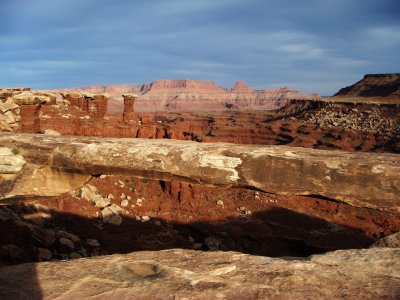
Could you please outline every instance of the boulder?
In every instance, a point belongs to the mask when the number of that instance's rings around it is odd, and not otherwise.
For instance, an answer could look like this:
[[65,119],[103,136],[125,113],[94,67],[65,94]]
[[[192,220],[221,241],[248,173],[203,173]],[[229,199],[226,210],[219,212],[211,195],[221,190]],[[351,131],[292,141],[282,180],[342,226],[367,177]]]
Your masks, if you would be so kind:
[[122,222],[123,220],[121,216],[120,217],[120,212],[122,212],[122,209],[116,205],[115,204],[111,204],[113,205],[104,208],[100,213],[101,218],[103,223],[108,223],[110,224],[119,226]]
[[398,232],[393,234],[382,238],[370,246],[372,247],[383,247],[396,248],[400,248],[400,232]]

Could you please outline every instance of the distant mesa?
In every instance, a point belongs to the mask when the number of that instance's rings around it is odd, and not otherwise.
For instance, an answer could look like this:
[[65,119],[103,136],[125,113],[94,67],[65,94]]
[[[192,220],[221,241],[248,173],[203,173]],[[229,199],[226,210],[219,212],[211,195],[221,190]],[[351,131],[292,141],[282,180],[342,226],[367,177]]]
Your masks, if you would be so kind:
[[365,75],[363,79],[352,85],[341,89],[333,97],[380,97],[389,99],[394,100],[400,98],[400,73],[392,73],[390,74],[369,74]]
[[209,92],[207,93],[214,92],[225,92],[225,90],[217,85],[211,81],[190,80],[184,79],[178,80],[157,80],[153,81],[150,85],[150,90],[147,92],[160,92],[165,90],[169,92],[177,90],[183,92]]
[[221,87],[212,81],[181,79],[174,80],[155,80],[150,83],[139,85],[110,85],[92,86],[79,88],[55,90],[60,92],[79,91],[85,91],[93,93],[107,93],[112,96],[108,104],[108,112],[112,114],[122,112],[124,108],[122,101],[122,94],[134,93],[139,95],[135,102],[135,111],[147,112],[156,111],[196,111],[219,110],[233,109],[240,110],[269,110],[278,109],[286,105],[289,100],[301,100],[320,99],[320,96],[315,94],[309,95],[305,95],[286,87],[256,91],[252,89],[243,81],[237,81],[231,89]]

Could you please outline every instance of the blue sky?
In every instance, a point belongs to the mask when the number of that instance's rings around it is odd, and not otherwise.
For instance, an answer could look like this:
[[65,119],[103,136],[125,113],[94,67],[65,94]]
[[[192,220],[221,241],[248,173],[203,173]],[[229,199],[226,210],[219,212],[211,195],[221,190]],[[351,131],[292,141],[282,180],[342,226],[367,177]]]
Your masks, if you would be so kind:
[[326,96],[332,94],[340,88],[358,81],[366,73],[400,72],[400,0],[137,0],[0,0],[0,86],[28,86],[41,89],[49,88],[75,87],[99,84],[136,84],[149,82],[155,79],[178,79],[182,78],[212,80],[223,87],[231,87],[236,80],[243,80],[253,88],[260,89],[287,85],[303,92],[316,92]]

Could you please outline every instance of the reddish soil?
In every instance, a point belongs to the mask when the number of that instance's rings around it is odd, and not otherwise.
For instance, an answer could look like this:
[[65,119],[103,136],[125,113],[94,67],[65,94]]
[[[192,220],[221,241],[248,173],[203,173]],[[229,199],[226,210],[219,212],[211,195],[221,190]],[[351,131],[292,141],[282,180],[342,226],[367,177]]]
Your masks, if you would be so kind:
[[[103,178],[94,178],[90,183],[96,187],[104,197],[111,193],[114,197],[112,203],[121,206],[121,193],[131,198],[124,214],[122,225],[103,224],[98,215],[101,209],[95,207],[86,200],[75,198],[68,194],[58,198],[46,199],[26,199],[20,204],[8,207],[23,219],[41,223],[44,228],[55,231],[62,230],[78,235],[82,240],[96,238],[102,246],[89,255],[120,253],[142,250],[155,250],[180,247],[207,250],[231,250],[260,255],[277,256],[303,256],[338,249],[367,247],[381,237],[400,231],[400,215],[351,206],[344,204],[311,197],[274,195],[246,189],[209,186],[179,182],[169,182],[118,176],[107,176]],[[22,261],[35,260],[35,247],[44,247],[27,232],[14,224],[19,221],[15,220],[1,223],[0,244],[15,244],[25,250]],[[41,215],[50,212],[51,217],[42,222]],[[36,207],[40,203],[41,210],[32,214],[32,207]],[[136,217],[149,216],[151,220],[144,222]],[[47,248],[53,249],[56,245]]]

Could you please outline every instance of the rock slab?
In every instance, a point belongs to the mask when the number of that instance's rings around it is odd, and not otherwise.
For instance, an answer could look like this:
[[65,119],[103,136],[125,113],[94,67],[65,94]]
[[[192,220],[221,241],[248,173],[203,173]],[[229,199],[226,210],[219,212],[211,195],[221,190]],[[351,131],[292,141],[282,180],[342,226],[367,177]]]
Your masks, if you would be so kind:
[[0,295],[5,299],[164,299],[360,299],[397,299],[400,294],[400,249],[388,248],[374,248],[359,250],[343,250],[312,256],[306,259],[283,259],[248,255],[234,252],[206,252],[177,249],[154,252],[150,251],[58,262],[46,262],[5,267],[0,269]]
[[[34,174],[38,173],[38,169],[50,168],[52,172],[42,172],[40,176],[41,182],[41,192],[46,191],[46,174],[51,175],[52,186],[57,188],[57,178],[73,177],[74,181],[59,191],[86,181],[85,174],[126,174],[165,180],[176,178],[208,184],[234,186],[251,188],[277,194],[317,195],[345,202],[352,205],[399,211],[400,193],[400,155],[394,154],[352,153],[339,151],[319,150],[282,146],[239,145],[223,143],[200,143],[185,141],[165,140],[96,138],[3,133],[0,136],[0,146],[15,147],[28,163],[22,170],[25,176],[19,176],[19,183],[9,195],[30,195],[31,189],[22,187],[24,182],[31,182]],[[57,193],[51,189],[47,192],[52,195]],[[6,198],[7,194],[3,193],[0,197]],[[26,171],[30,166],[31,172]]]

